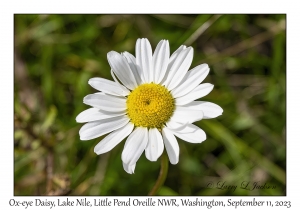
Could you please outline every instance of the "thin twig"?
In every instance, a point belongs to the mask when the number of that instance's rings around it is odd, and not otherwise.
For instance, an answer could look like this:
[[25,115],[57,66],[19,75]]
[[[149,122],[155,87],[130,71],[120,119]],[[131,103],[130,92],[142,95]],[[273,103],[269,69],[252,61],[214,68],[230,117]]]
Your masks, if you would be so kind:
[[106,171],[108,162],[109,159],[110,153],[106,153],[102,155],[99,161],[98,166],[93,179],[92,182],[93,185],[98,184],[99,188],[99,196],[101,192],[101,187],[103,183],[105,176]]
[[225,57],[229,57],[235,55],[244,51],[244,50],[252,48],[272,38],[277,34],[285,30],[285,21],[281,21],[277,24],[275,24],[271,26],[268,30],[253,36],[254,37],[249,38],[229,47],[219,52],[214,53],[204,60],[200,61],[199,63],[207,62],[207,60],[213,60],[214,62],[218,62],[222,60]]
[[215,15],[213,16],[207,21],[198,28],[184,43],[184,44],[188,46],[192,44],[195,40],[209,28],[221,15]]

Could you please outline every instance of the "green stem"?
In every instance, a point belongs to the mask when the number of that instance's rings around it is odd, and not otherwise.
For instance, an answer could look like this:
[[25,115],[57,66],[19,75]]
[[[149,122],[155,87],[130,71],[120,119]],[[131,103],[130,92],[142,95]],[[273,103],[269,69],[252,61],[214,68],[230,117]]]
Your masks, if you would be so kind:
[[162,156],[161,157],[161,167],[160,172],[155,184],[151,190],[148,195],[151,196],[156,195],[161,186],[163,185],[166,179],[168,171],[168,165],[169,165],[168,161],[168,157],[166,153],[167,152],[163,152]]

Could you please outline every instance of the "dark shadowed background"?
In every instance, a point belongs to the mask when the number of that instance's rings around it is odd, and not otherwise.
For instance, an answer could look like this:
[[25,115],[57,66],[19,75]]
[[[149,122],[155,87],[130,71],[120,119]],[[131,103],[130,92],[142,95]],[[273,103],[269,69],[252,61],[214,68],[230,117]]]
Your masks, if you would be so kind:
[[[194,123],[206,132],[207,140],[200,144],[192,144],[179,139],[180,157],[178,165],[169,165],[169,171],[165,184],[157,194],[162,195],[286,195],[286,46],[285,15],[181,15],[57,15],[31,15],[19,14],[14,16],[15,49],[14,54],[14,195],[147,195],[154,184],[160,169],[160,161],[150,163],[143,154],[137,163],[135,174],[127,174],[122,167],[121,154],[125,141],[106,154],[98,156],[93,152],[94,147],[102,138],[86,141],[80,141],[78,132],[82,124],[76,123],[75,119],[78,114],[89,107],[83,103],[83,96],[97,92],[86,83],[91,77],[100,77],[111,79],[110,70],[106,57],[107,53],[112,50],[119,52],[127,51],[134,54],[136,38],[148,38],[153,50],[161,39],[169,40],[171,53],[183,44],[194,47],[194,58],[191,68],[206,62],[211,68],[209,75],[204,81],[215,85],[213,91],[201,100],[213,102],[225,109],[223,115],[215,119],[204,120]],[[256,182],[257,188],[252,189]]]

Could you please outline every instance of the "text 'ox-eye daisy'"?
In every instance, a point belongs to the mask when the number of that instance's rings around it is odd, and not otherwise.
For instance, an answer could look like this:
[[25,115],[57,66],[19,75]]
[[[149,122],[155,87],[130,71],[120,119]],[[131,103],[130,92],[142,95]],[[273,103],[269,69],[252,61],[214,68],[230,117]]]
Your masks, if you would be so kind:
[[190,143],[200,143],[206,139],[206,135],[204,131],[191,123],[204,119],[213,118],[221,115],[223,111],[221,107],[209,102],[195,100],[208,94],[213,89],[213,85],[208,83],[200,84],[210,72],[207,64],[203,64],[189,70],[193,56],[193,47],[180,46],[170,57],[169,42],[166,40],[160,41],[152,55],[151,45],[147,39],[138,39],[136,45],[136,57],[127,52],[120,54],[114,51],[109,52],[107,56],[114,82],[103,78],[93,78],[89,80],[89,84],[100,92],[88,95],[84,99],[84,103],[93,107],[84,111],[77,116],[76,121],[82,123],[88,122],[79,130],[80,140],[89,140],[111,133],[98,143],[94,149],[95,153],[100,154],[108,152],[128,136],[122,154],[123,166],[126,172],[133,173],[137,161],[144,151],[147,158],[151,161],[155,161],[162,155],[165,146],[170,162],[177,165],[179,158],[179,147],[175,136]]

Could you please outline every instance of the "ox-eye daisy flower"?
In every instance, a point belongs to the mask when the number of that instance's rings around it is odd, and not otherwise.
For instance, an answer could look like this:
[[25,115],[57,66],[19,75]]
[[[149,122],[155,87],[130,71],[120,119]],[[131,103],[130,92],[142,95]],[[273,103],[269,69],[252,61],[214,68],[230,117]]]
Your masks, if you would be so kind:
[[136,45],[136,57],[127,52],[119,54],[113,50],[106,55],[111,68],[112,81],[102,78],[91,78],[88,83],[100,92],[87,95],[82,102],[93,107],[84,111],[77,116],[76,121],[82,123],[88,122],[79,130],[80,140],[89,140],[110,133],[95,146],[94,151],[99,155],[109,151],[127,137],[122,154],[123,166],[126,172],[133,173],[138,160],[144,151],[147,159],[155,162],[161,155],[165,147],[171,164],[177,164],[179,159],[179,147],[176,137],[191,143],[200,143],[206,139],[206,135],[204,131],[191,123],[204,119],[213,118],[221,115],[223,111],[221,107],[210,102],[200,101],[194,101],[212,91],[213,85],[208,83],[200,84],[208,74],[209,68],[206,63],[189,70],[193,57],[193,47],[180,46],[170,57],[169,42],[166,40],[160,41],[152,55],[151,45],[147,39],[138,39]]

